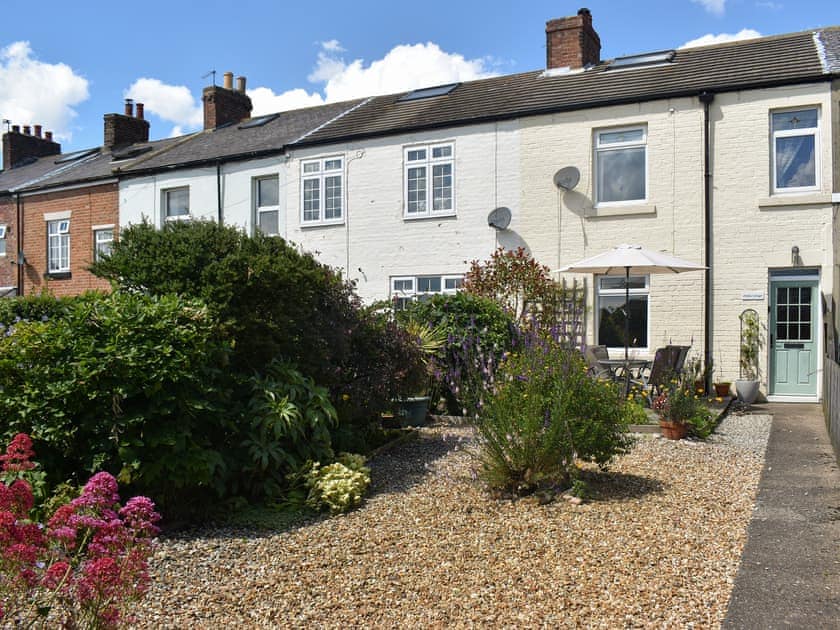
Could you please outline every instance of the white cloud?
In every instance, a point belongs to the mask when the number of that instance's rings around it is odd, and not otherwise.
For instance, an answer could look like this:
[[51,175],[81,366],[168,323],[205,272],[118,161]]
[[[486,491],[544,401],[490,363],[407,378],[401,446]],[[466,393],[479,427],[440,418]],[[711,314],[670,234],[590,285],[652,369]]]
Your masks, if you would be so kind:
[[[458,54],[444,52],[434,43],[395,46],[383,58],[366,65],[362,59],[356,59],[348,63],[338,55],[345,50],[337,39],[321,42],[315,65],[307,80],[314,84],[322,84],[321,89],[294,88],[277,94],[270,87],[260,86],[247,91],[253,103],[252,116],[340,101],[492,76],[489,66],[496,66],[488,59],[469,60]],[[134,82],[124,95],[145,104],[146,111],[174,124],[172,135],[200,128],[203,122],[202,105],[192,95],[187,87],[168,85],[156,79],[142,78]]]
[[702,5],[707,12],[721,17],[725,11],[726,0],[691,0],[693,3]]
[[252,115],[254,116],[324,104],[324,98],[319,93],[309,93],[300,87],[276,95],[270,88],[259,87],[247,92],[252,101],[253,106]]
[[749,29],[745,28],[738,32],[733,34],[724,33],[718,34],[707,34],[695,39],[691,40],[679,47],[681,48],[688,48],[729,42],[749,39],[761,37],[761,33],[753,29]]
[[71,123],[77,114],[72,107],[89,98],[88,81],[64,63],[51,64],[34,59],[32,48],[28,41],[19,41],[0,49],[0,115],[14,124],[28,125],[41,124],[45,130],[52,130],[57,140],[66,141],[72,138]]
[[325,101],[331,102],[404,91],[417,88],[494,76],[486,59],[467,60],[461,54],[444,52],[437,44],[429,42],[425,44],[399,45],[390,50],[383,58],[366,65],[362,59],[356,59],[348,63],[332,54],[333,50],[322,45],[315,68],[309,77],[310,82],[324,82]]
[[144,103],[145,109],[165,121],[173,123],[178,131],[184,129],[193,130],[201,126],[203,122],[203,109],[186,86],[176,86],[166,84],[157,79],[149,78],[139,78],[124,93],[125,98],[131,98],[138,102]]

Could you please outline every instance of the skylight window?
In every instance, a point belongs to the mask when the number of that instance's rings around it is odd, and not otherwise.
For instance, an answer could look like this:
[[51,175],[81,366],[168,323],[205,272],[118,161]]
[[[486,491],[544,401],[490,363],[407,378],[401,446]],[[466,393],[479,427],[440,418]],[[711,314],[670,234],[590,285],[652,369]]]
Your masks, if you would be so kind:
[[147,146],[145,147],[133,147],[120,151],[112,151],[112,161],[119,161],[137,157],[152,150],[152,146]]
[[676,53],[674,49],[662,51],[615,58],[609,65],[609,69],[633,68],[673,62]]
[[97,148],[74,152],[61,156],[55,160],[54,164],[62,164],[72,162],[94,154],[100,150]]
[[454,90],[460,83],[452,83],[438,86],[414,90],[402,96],[398,100],[398,102],[411,101],[434,97],[448,94]]
[[258,127],[262,126],[275,119],[279,116],[279,113],[276,113],[253,118],[243,124],[239,125],[239,129],[244,129]]

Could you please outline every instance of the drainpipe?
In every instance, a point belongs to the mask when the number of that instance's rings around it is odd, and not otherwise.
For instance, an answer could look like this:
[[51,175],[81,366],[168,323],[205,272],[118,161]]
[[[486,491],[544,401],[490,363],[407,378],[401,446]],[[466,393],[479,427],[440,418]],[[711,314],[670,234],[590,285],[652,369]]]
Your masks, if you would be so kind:
[[217,194],[217,212],[218,224],[221,226],[223,223],[222,196],[221,183],[221,163],[218,159],[216,162]]
[[713,245],[712,220],[712,199],[711,138],[710,106],[714,99],[714,93],[704,91],[699,94],[699,99],[704,107],[704,220],[705,229],[704,244],[705,253],[704,257],[705,273],[705,288],[704,303],[705,307],[704,362],[706,374],[704,386],[707,393],[711,390],[711,376],[709,368],[712,364],[713,357],[712,348],[713,323],[712,318],[712,279]]
[[17,259],[17,279],[18,295],[22,296],[24,293],[24,273],[25,257],[23,247],[24,221],[23,214],[23,210],[20,193],[16,192],[17,233],[16,236],[18,246]]

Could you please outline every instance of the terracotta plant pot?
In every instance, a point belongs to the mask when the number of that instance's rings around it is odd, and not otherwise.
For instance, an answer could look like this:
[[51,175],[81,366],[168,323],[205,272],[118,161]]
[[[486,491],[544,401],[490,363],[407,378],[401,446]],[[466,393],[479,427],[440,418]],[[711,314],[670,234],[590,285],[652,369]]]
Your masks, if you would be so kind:
[[685,438],[688,433],[688,425],[685,423],[680,423],[668,421],[660,418],[660,428],[662,436],[667,439],[677,440]]
[[714,386],[717,397],[728,397],[730,394],[730,390],[731,382],[723,382],[721,383],[715,383]]

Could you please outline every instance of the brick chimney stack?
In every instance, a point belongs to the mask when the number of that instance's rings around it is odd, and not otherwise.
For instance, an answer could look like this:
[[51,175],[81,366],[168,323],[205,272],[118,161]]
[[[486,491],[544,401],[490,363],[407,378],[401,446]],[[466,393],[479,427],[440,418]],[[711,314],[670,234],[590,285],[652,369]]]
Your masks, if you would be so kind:
[[212,86],[204,88],[202,97],[204,114],[204,130],[213,129],[226,124],[237,123],[251,116],[252,103],[245,91],[246,81],[245,77],[237,77],[237,89],[233,90],[233,73],[227,71],[223,76],[223,86]]
[[20,130],[20,125],[12,125],[11,130],[2,135],[2,160],[4,169],[10,169],[37,158],[61,154],[61,144],[52,141],[52,132],[46,132],[44,139],[41,136],[42,125],[35,125],[35,135],[30,134],[31,129],[29,125],[24,126],[24,134]]
[[137,115],[134,114],[134,104],[131,98],[125,100],[124,114],[111,113],[104,116],[104,145],[107,149],[135,143],[148,142],[149,136],[150,123],[143,118],[143,103],[137,103]]
[[547,69],[562,68],[579,69],[587,65],[599,63],[601,47],[600,38],[592,26],[592,19],[591,12],[586,8],[580,8],[577,15],[550,20],[546,24],[546,47]]

